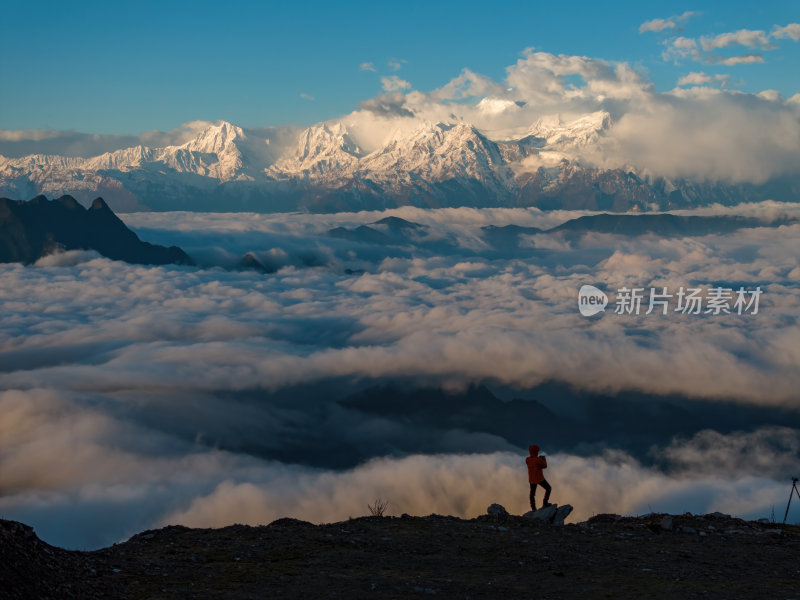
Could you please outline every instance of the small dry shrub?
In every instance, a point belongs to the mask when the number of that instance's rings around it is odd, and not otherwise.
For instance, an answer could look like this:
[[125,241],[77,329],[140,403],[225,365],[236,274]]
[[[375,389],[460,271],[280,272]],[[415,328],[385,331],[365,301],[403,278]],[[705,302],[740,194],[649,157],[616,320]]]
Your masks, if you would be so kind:
[[376,498],[373,504],[367,504],[371,516],[383,517],[385,510],[389,507],[389,502],[380,498]]

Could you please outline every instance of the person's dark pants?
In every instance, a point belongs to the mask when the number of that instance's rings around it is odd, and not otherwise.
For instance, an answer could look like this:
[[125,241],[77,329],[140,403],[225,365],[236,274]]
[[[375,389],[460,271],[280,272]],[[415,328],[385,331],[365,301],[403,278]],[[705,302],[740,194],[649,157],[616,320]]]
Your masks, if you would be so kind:
[[543,501],[543,506],[547,506],[549,504],[549,500],[552,489],[550,485],[546,480],[542,480],[539,484],[534,483],[530,484],[530,505],[532,510],[536,510],[535,505],[535,494],[537,486],[540,484],[545,491],[545,495]]

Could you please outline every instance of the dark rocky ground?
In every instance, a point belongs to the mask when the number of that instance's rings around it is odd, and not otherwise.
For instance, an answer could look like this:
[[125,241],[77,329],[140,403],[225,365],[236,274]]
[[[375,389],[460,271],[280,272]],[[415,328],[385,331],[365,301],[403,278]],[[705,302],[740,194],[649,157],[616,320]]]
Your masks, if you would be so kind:
[[584,523],[556,526],[513,516],[498,520],[488,515],[471,520],[432,515],[427,517],[366,517],[320,526],[285,518],[262,527],[234,526],[218,529],[193,529],[173,527],[144,532],[123,543],[93,552],[65,551],[41,542],[28,526],[0,520],[0,599],[196,598],[425,598],[673,598],[800,598],[800,527],[748,522],[717,514],[686,516],[651,515],[637,518],[599,515]]

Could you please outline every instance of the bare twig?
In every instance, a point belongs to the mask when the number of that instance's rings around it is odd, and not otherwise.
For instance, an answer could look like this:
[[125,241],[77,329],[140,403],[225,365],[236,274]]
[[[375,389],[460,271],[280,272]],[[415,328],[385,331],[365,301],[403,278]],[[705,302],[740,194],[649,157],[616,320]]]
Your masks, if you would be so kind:
[[371,516],[383,517],[385,510],[389,507],[389,502],[386,500],[384,500],[379,497],[375,501],[373,505],[369,504],[367,505],[370,512]]

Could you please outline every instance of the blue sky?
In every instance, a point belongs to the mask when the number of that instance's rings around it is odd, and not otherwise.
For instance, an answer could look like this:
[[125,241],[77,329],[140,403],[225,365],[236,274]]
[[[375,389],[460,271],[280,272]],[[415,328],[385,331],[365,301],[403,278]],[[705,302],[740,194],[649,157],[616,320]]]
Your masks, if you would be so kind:
[[[790,36],[771,37],[774,28],[800,22],[800,5],[797,1],[662,3],[620,2],[505,2],[493,7],[484,2],[374,2],[236,3],[228,7],[216,2],[61,3],[5,0],[0,30],[3,43],[0,53],[0,129],[69,129],[92,133],[139,133],[155,129],[169,130],[191,120],[227,120],[245,126],[314,123],[350,112],[363,100],[381,94],[381,77],[396,75],[422,92],[441,87],[466,68],[500,82],[525,49],[627,62],[665,92],[691,72],[727,77],[726,86],[751,92],[774,88],[787,98],[800,91],[800,44]],[[732,43],[695,56],[663,55],[677,37],[699,41],[743,29],[764,32],[770,42],[748,46]],[[727,65],[718,61],[745,54],[760,55],[762,63]],[[642,24],[657,18],[675,26],[640,32]]]

